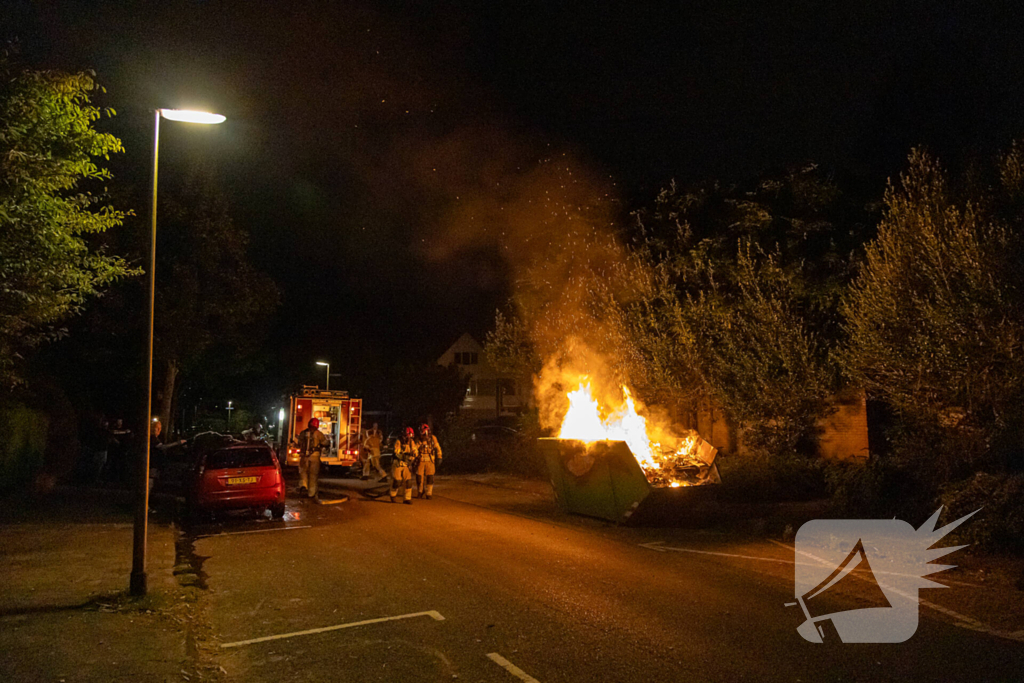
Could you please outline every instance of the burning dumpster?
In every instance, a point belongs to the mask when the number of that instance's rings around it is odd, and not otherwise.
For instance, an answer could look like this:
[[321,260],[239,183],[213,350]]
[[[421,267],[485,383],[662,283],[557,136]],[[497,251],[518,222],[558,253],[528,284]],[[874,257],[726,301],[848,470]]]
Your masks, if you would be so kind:
[[705,485],[721,482],[713,459],[718,451],[697,436],[698,441],[691,457],[679,458],[653,472],[644,469],[625,441],[608,441],[588,442],[558,438],[539,439],[558,504],[567,512],[621,522],[658,518],[668,512],[677,517],[681,509],[695,518],[713,498],[714,488]]
[[693,431],[680,438],[672,429],[651,425],[640,413],[627,387],[621,387],[623,401],[614,411],[604,407],[593,397],[588,377],[583,376],[578,389],[565,394],[569,405],[557,438],[539,439],[557,499],[562,508],[568,512],[601,518],[616,522],[636,521],[640,518],[656,518],[668,512],[677,518],[681,506],[687,509],[691,518],[700,516],[700,509],[714,497],[714,484],[721,483],[715,462],[717,450]]

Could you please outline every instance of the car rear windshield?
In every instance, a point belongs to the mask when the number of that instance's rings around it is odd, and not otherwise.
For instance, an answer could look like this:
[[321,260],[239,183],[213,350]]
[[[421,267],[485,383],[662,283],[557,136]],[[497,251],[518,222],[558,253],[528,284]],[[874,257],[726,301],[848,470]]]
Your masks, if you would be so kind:
[[235,448],[217,451],[210,454],[207,458],[207,469],[213,470],[251,467],[274,466],[272,450],[265,448]]

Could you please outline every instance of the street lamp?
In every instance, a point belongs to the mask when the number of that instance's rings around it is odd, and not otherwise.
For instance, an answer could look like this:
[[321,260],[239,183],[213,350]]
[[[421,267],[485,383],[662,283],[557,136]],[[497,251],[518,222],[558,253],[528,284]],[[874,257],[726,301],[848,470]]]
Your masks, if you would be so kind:
[[230,431],[231,412],[233,409],[232,405],[233,401],[229,400],[227,403],[227,422],[228,430]]
[[[155,117],[152,182],[150,248],[148,287],[148,321],[146,374],[143,387],[145,410],[140,424],[149,425],[152,407],[152,383],[155,289],[157,211],[158,163],[160,118],[164,117],[170,120],[201,124],[218,124],[226,119],[222,115],[198,111],[167,109],[155,109]],[[148,514],[150,445],[149,433],[142,436],[133,544],[133,562],[130,580],[130,594],[137,596],[145,595],[147,591],[146,556]]]
[[315,365],[322,366],[326,366],[326,385],[325,390],[329,390],[330,366],[328,362],[317,361]]

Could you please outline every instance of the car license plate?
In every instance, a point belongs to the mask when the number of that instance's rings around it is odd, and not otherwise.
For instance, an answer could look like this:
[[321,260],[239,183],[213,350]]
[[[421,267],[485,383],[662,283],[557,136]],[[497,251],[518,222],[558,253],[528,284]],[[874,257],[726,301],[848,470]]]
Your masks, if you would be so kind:
[[251,476],[249,477],[243,477],[227,478],[227,485],[235,485],[256,483],[259,477]]

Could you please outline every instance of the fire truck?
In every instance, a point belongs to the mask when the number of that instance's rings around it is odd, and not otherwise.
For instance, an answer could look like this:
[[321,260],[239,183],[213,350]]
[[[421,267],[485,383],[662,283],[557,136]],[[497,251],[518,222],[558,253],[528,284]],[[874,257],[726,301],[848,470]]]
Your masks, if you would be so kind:
[[297,437],[308,425],[309,420],[315,417],[320,420],[319,430],[328,438],[328,450],[322,454],[321,463],[330,466],[346,467],[354,465],[360,459],[362,399],[349,397],[347,391],[325,390],[315,386],[303,386],[301,390],[286,397],[289,408],[287,427],[287,438],[282,441],[280,459],[283,464],[298,465],[299,453],[297,446]]

